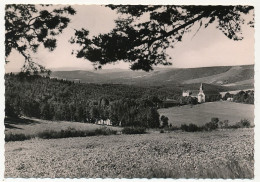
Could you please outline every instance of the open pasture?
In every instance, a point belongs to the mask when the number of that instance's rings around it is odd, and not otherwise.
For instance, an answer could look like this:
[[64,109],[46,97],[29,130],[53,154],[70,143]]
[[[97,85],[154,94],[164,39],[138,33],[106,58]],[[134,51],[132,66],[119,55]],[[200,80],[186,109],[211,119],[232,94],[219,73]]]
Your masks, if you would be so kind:
[[170,123],[175,126],[179,126],[182,124],[188,124],[192,123],[197,125],[199,126],[203,125],[208,122],[210,122],[212,117],[216,117],[220,119],[221,121],[225,120],[229,120],[229,124],[233,124],[240,121],[242,119],[248,119],[251,123],[253,126],[254,122],[254,105],[244,104],[231,102],[222,101],[218,102],[209,102],[192,106],[188,105],[177,107],[166,108],[160,109],[158,110],[160,114],[160,115],[164,115],[168,117],[169,119],[169,123]]
[[248,129],[226,130],[207,132],[185,133],[187,132],[156,133],[137,135],[120,135],[98,136],[79,138],[52,139],[48,140],[36,139],[19,142],[9,142],[5,144],[5,177],[22,178],[34,177],[41,178],[52,178],[56,177],[69,178],[103,178],[107,177],[112,178],[183,178],[253,178],[254,160],[253,147],[254,149],[253,128]]
[[[39,119],[29,118],[16,118],[18,119],[12,118],[7,118],[5,121],[5,134],[13,133],[14,134],[18,134],[33,135],[37,134],[46,130],[58,131],[65,130],[69,128],[72,128],[76,130],[80,130],[89,131],[102,128],[104,126],[88,123],[71,122],[65,121],[52,121]],[[122,129],[118,127],[107,126],[105,126],[113,130],[117,130],[118,131]]]

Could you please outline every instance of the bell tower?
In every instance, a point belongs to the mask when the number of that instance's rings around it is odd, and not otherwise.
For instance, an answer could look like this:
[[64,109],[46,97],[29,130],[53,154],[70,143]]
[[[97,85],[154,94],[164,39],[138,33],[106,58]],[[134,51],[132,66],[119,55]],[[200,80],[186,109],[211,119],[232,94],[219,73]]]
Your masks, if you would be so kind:
[[201,82],[199,93],[198,96],[198,102],[201,103],[205,102],[205,95],[203,91],[203,86]]
[[200,93],[203,93],[203,86],[201,82],[200,89]]

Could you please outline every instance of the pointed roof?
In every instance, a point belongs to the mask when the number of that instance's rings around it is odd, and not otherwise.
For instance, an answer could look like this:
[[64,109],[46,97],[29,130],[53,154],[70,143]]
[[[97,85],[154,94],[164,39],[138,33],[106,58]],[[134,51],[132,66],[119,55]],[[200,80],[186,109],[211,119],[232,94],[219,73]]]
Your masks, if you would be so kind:
[[201,90],[203,90],[204,89],[202,84],[201,82],[200,89]]

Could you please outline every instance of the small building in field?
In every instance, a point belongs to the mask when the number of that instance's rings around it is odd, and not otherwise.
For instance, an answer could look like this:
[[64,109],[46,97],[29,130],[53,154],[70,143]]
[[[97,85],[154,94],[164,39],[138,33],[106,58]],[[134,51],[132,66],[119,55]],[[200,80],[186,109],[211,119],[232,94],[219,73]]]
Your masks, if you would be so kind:
[[184,97],[188,97],[188,96],[197,98],[198,99],[198,103],[202,103],[207,102],[219,100],[221,99],[221,96],[219,92],[215,90],[209,89],[205,89],[203,84],[201,83],[199,90],[191,90],[183,91],[182,96]]
[[112,126],[112,123],[110,119],[105,119],[107,120],[100,119],[102,120],[98,120],[96,123],[96,124],[101,125],[105,125]]
[[233,102],[234,99],[231,97],[230,97],[226,99],[228,100],[226,101]]

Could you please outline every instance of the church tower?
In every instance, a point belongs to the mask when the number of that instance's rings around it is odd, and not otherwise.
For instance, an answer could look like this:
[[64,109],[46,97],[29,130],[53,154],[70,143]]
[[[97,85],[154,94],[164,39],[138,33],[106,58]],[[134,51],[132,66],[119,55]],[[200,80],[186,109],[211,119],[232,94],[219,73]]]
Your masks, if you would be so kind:
[[204,93],[203,92],[203,86],[201,82],[200,88],[200,92]]
[[205,95],[203,91],[203,86],[201,82],[199,93],[198,96],[198,102],[201,103],[205,102]]

